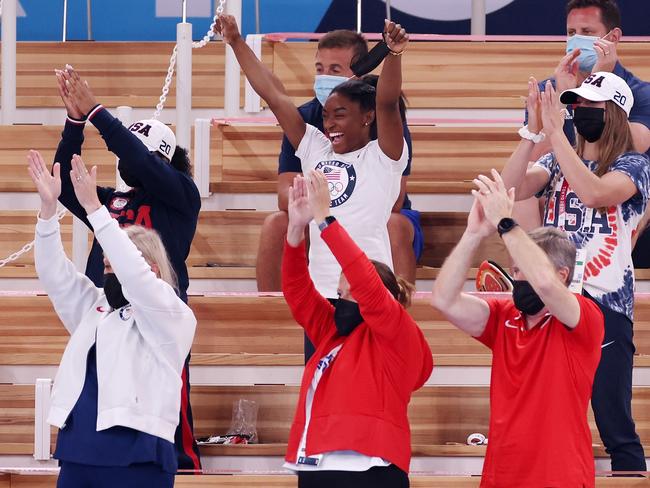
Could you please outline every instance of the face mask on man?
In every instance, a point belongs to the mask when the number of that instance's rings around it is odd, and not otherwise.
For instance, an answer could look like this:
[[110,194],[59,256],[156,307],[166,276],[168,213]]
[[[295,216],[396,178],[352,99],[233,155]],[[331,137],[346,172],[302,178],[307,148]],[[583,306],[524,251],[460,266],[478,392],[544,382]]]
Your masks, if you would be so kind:
[[577,49],[580,49],[580,53],[577,59],[580,71],[586,73],[590,73],[597,61],[597,54],[594,48],[594,42],[600,38],[596,36],[587,36],[575,34],[567,39],[567,47],[566,51],[567,55]]
[[577,132],[587,141],[591,143],[598,141],[601,137],[605,127],[605,109],[603,108],[578,106],[574,109],[573,122]]
[[118,279],[114,273],[104,273],[104,292],[110,306],[115,310],[123,307],[129,303],[123,294],[122,287]]
[[323,106],[334,88],[339,85],[348,80],[348,77],[329,75],[316,75],[314,85],[314,90],[316,97]]
[[526,315],[535,315],[541,311],[545,304],[537,294],[528,281],[514,280],[512,293],[515,306],[518,310]]
[[363,322],[363,321],[358,304],[349,300],[342,299],[338,299],[335,306],[334,319],[337,330],[339,336],[347,336],[359,325]]

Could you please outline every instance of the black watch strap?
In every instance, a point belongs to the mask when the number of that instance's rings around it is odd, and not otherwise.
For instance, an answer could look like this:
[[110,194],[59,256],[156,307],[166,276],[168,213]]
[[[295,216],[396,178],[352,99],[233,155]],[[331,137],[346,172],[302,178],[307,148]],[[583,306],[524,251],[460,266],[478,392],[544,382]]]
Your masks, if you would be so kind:
[[500,220],[497,226],[497,230],[500,237],[501,236],[518,226],[517,222],[511,218],[507,217]]
[[318,227],[321,232],[335,221],[336,221],[335,217],[331,216],[327,216],[324,220],[325,221],[318,223]]

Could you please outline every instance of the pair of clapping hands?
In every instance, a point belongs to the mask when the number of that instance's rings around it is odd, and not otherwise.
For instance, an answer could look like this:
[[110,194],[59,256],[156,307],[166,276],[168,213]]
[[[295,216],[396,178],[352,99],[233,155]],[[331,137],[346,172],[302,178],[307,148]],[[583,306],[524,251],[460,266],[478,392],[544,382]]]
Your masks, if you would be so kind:
[[89,86],[87,81],[81,79],[79,75],[69,64],[63,70],[55,69],[58,90],[65,107],[69,116],[76,119],[85,119],[88,114],[98,103]]
[[494,169],[491,170],[492,179],[484,175],[479,175],[473,182],[477,188],[471,191],[475,199],[468,218],[467,232],[480,236],[482,238],[489,236],[495,232],[500,221],[505,218],[511,218],[515,199],[515,188],[507,189],[499,173]]
[[290,226],[302,229],[313,220],[320,224],[330,213],[330,193],[328,183],[325,176],[322,172],[313,170],[308,173],[306,177],[299,175],[294,178],[292,186],[289,188],[288,199],[288,208],[289,222]]
[[[38,151],[30,150],[27,157],[28,161],[28,172],[38,191],[41,201],[40,219],[48,220],[56,214],[57,200],[61,193],[60,163],[54,163],[51,174],[41,155]],[[72,169],[70,173],[71,181],[78,201],[88,214],[93,212],[100,208],[101,204],[97,195],[96,181],[97,177],[97,167],[93,166],[89,172],[80,156],[72,155]]]

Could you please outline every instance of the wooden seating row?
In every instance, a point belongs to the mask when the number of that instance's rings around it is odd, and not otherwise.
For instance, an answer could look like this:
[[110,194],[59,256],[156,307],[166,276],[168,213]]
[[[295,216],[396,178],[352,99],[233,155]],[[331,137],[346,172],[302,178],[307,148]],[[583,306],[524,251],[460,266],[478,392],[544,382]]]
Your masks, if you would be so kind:
[[[175,486],[181,488],[297,488],[297,476],[288,474],[270,475],[217,474],[211,475],[205,474],[198,476],[176,476]],[[416,474],[410,476],[410,485],[414,488],[478,488],[480,483],[480,476],[464,476],[428,475]],[[0,475],[0,488],[54,488],[56,484],[56,475],[27,473],[23,475],[17,473],[13,474]],[[595,483],[596,488],[646,488],[650,486],[650,481],[646,478],[617,478],[598,476]]]
[[[527,78],[532,74],[541,80],[550,75],[565,52],[565,44],[560,42],[413,42],[404,58],[404,90],[413,108],[522,108],[520,96],[525,95]],[[17,46],[17,106],[22,107],[60,107],[61,103],[56,90],[53,69],[69,63],[87,77],[99,101],[109,106],[155,107],[166,75],[173,44],[149,42],[130,43],[122,42],[20,42]],[[313,97],[314,57],[316,46],[314,42],[271,43],[263,42],[262,59],[279,77],[296,103],[300,104]],[[192,70],[193,108],[223,108],[224,66],[224,45],[220,42],[214,42],[201,49],[193,50]],[[650,79],[650,69],[645,61],[650,53],[650,43],[635,43],[621,44],[618,50],[625,65],[642,79]],[[173,84],[167,106],[175,106],[175,93]]]
[[[279,385],[256,385],[252,386],[193,386],[191,396],[194,418],[195,435],[199,437],[227,433],[231,423],[233,402],[242,398],[255,401],[259,406],[256,426],[260,444],[241,448],[237,446],[202,446],[202,452],[207,455],[251,455],[280,456],[284,454],[297,399],[298,387]],[[489,420],[489,387],[461,386],[425,386],[413,394],[409,407],[413,451],[416,456],[438,456],[446,454],[454,456],[483,456],[485,452],[483,448],[468,447],[465,443],[468,435],[474,432],[488,433]],[[33,453],[34,417],[34,387],[30,385],[0,385],[0,455],[26,455]],[[634,387],[632,405],[637,431],[644,445],[650,444],[650,387]],[[604,455],[591,413],[589,419],[596,455]],[[54,445],[56,431],[52,428]]]
[[[407,189],[412,193],[467,193],[471,187],[471,180],[480,172],[488,172],[492,168],[501,168],[518,143],[519,136],[512,127],[450,127],[412,126],[413,154],[412,170]],[[251,125],[218,125],[212,127],[210,145],[210,190],[215,193],[276,193],[278,157],[283,132],[277,125]],[[0,127],[0,192],[29,192],[34,190],[26,169],[26,155],[29,148],[41,151],[46,161],[53,161],[63,126],[19,125]],[[106,150],[105,144],[95,129],[89,125],[86,130],[82,154],[86,163],[98,166],[100,185],[115,185],[115,156]]]
[[[192,364],[198,366],[231,365],[290,365],[299,366],[303,364],[303,333],[292,317],[283,297],[223,296],[192,296],[189,302],[199,322],[192,349]],[[0,296],[0,365],[57,365],[69,337],[59,320],[46,296]],[[454,327],[436,310],[430,306],[428,293],[416,298],[409,312],[423,330],[437,365],[491,365],[491,354],[486,347]],[[635,301],[635,342],[637,350],[637,365],[650,366],[650,299],[645,296]]]

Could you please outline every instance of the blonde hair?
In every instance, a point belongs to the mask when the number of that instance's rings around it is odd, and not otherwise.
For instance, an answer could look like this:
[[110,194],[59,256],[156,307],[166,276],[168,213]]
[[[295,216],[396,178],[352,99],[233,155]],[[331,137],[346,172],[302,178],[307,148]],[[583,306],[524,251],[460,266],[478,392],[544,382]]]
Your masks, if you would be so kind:
[[159,278],[166,282],[176,290],[178,290],[177,276],[172,266],[162,240],[159,235],[155,230],[146,228],[138,225],[132,225],[123,229],[145,259],[150,265],[157,265],[159,272]]

